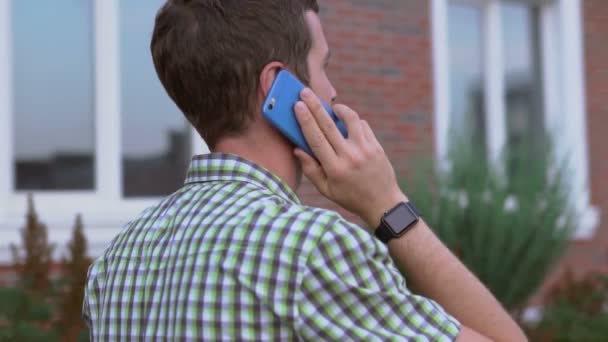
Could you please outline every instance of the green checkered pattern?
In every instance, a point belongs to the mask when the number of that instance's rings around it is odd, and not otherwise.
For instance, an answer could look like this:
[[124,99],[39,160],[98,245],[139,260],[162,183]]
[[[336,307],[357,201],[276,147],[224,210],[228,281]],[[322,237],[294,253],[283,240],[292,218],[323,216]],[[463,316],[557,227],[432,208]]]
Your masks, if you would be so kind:
[[318,341],[378,341],[401,340],[426,341],[453,341],[459,333],[460,324],[433,301],[411,293],[389,255],[386,247],[362,228],[346,221],[336,212],[302,205],[296,196],[279,178],[255,164],[233,155],[214,153],[194,157],[184,186],[126,225],[103,254],[89,269],[83,311],[93,341],[124,341],[187,340],[232,341],[236,340],[279,341],[301,340]]

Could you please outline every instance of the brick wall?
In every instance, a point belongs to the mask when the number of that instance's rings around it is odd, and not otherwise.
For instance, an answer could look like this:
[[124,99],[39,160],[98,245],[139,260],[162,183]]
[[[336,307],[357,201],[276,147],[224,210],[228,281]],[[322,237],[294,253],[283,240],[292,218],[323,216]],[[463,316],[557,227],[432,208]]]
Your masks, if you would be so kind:
[[[401,173],[405,168],[405,156],[421,146],[426,146],[431,151],[433,114],[431,39],[428,0],[333,0],[321,1],[322,9],[321,15],[326,35],[332,54],[329,70],[330,78],[338,92],[338,102],[348,104],[369,122],[397,170]],[[316,206],[337,208],[318,194],[312,185],[305,181],[299,192],[304,203]]]
[[[604,0],[584,0],[585,53],[587,90],[587,113],[589,153],[590,153],[591,191],[593,204],[599,207],[605,218],[608,213],[608,139],[605,134],[608,130],[608,3]],[[608,221],[604,219],[596,239],[604,243],[608,242]]]

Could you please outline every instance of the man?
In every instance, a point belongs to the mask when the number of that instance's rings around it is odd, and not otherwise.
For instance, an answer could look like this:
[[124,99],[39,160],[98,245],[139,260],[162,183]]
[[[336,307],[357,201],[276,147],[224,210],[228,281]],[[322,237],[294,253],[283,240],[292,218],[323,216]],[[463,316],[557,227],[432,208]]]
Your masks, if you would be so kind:
[[[347,125],[348,139],[342,137],[320,105],[315,95],[330,104],[337,96],[325,72],[329,55],[315,0],[169,0],[157,15],[151,48],[156,69],[165,89],[210,147],[212,153],[194,157],[183,187],[131,221],[90,269],[83,312],[91,331],[92,340],[314,340],[347,340],[380,341],[393,340],[448,341],[525,340],[525,336],[494,298],[433,234],[398,187],[392,167],[368,124],[346,105],[334,105],[335,112]],[[289,69],[310,86],[296,106],[298,119],[317,160],[295,148],[262,118],[260,107],[280,69]],[[335,212],[303,206],[294,193],[300,183],[302,170],[323,195],[360,216],[371,229],[367,230],[346,221]],[[372,234],[383,217],[408,231],[398,238],[385,229],[377,233],[386,244]],[[407,285],[398,268],[408,273]],[[402,214],[388,218],[387,211]]]

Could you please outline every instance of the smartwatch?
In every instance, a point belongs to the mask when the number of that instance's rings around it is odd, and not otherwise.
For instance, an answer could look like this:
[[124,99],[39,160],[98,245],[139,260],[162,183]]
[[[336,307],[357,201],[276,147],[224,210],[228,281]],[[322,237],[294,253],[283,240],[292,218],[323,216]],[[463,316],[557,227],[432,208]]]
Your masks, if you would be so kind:
[[380,225],[375,231],[375,236],[384,243],[388,243],[391,239],[399,237],[403,235],[413,227],[420,220],[420,215],[418,211],[411,202],[401,202],[383,215]]

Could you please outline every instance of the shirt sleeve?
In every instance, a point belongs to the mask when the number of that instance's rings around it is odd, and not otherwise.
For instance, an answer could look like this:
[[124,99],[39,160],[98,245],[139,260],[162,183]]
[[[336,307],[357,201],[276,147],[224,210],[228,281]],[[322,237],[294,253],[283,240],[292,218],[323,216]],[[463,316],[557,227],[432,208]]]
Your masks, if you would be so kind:
[[407,340],[424,341],[454,341],[460,332],[460,323],[448,314],[434,301],[411,293],[406,286],[405,280],[392,261],[385,246],[360,228],[341,220],[337,226],[327,230],[321,237],[316,248],[309,257],[298,296],[298,315],[297,330],[302,339],[312,341],[364,340],[369,341]]
[[91,328],[92,330],[91,317],[89,307],[87,300],[88,300],[85,289],[85,294],[83,302],[82,313],[82,318],[86,325],[90,332]]
[[93,263],[89,268],[87,274],[87,278],[84,289],[82,308],[82,317],[89,331],[89,337],[90,341],[97,341],[96,330],[97,308],[99,304],[97,280],[97,264]]

